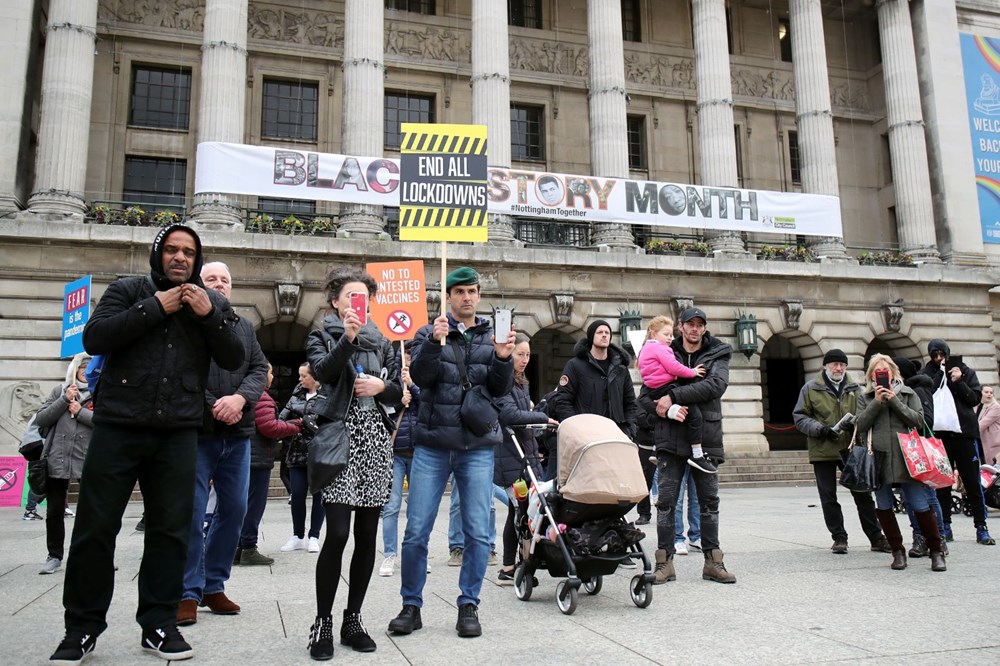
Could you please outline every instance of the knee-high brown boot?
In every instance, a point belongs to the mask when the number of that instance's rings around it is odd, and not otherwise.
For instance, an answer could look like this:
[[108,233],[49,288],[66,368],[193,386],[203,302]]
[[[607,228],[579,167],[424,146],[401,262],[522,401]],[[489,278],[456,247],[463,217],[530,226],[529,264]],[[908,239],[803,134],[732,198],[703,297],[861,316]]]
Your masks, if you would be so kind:
[[884,534],[892,549],[893,560],[891,566],[892,569],[897,570],[905,569],[907,565],[906,554],[901,533],[893,510],[876,510],[876,515],[881,526]]
[[939,531],[936,514],[934,510],[930,509],[922,512],[915,512],[915,516],[928,546],[930,552],[931,566],[932,571],[938,572],[942,572],[947,570],[945,559],[942,546],[942,540]]

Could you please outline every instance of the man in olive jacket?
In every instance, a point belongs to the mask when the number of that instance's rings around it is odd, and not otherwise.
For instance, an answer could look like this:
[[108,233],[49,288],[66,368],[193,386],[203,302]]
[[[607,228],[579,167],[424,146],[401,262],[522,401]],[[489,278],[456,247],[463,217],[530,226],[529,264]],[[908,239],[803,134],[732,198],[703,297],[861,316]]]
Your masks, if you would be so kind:
[[[844,468],[840,452],[848,446],[853,426],[845,423],[839,431],[833,429],[846,414],[856,414],[857,395],[862,388],[847,375],[848,358],[841,349],[830,349],[823,358],[823,368],[817,376],[802,387],[792,416],[798,430],[806,435],[810,463],[813,467],[825,522],[833,540],[831,551],[836,554],[846,554],[848,550],[848,534],[845,528],[842,509],[837,499],[837,470]],[[877,521],[874,502],[870,492],[851,492],[863,530],[870,540],[872,551],[891,552]]]
[[139,572],[137,621],[142,628],[141,648],[166,659],[189,659],[194,653],[174,624],[182,588],[193,502],[198,428],[202,425],[206,383],[211,360],[227,371],[239,368],[244,358],[243,345],[234,332],[232,311],[224,297],[206,290],[199,277],[203,259],[200,239],[191,228],[172,224],[158,232],[151,249],[149,276],[123,278],[109,285],[84,329],[85,351],[105,358],[95,393],[93,434],[84,465],[77,513],[66,570],[64,595],[66,636],[50,659],[64,663],[77,663],[95,648],[96,637],[107,628],[106,619],[114,585],[114,549],[123,514],[137,480],[142,490],[147,523],[142,561]]

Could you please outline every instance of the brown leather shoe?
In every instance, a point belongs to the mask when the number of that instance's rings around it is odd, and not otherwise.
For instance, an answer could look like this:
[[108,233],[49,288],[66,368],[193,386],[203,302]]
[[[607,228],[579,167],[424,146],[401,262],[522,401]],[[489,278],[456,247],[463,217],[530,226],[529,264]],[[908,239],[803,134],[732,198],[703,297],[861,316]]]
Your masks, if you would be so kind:
[[240,606],[229,599],[224,592],[205,594],[202,600],[201,605],[209,608],[214,614],[231,615],[238,614],[242,610]]
[[177,618],[177,626],[189,626],[197,623],[197,601],[189,599],[184,599],[178,603]]

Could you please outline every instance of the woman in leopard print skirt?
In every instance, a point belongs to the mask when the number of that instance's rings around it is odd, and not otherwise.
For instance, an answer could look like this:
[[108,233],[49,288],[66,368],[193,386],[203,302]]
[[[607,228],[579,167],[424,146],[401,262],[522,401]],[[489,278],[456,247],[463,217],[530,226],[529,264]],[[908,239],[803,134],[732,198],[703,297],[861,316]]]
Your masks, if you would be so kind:
[[329,659],[333,656],[332,608],[341,574],[343,553],[350,534],[352,513],[354,517],[354,551],[350,565],[348,598],[340,634],[341,643],[363,652],[375,651],[376,646],[361,621],[361,609],[375,562],[377,529],[381,509],[388,499],[392,478],[391,423],[384,406],[398,404],[402,395],[397,364],[391,344],[370,321],[362,326],[360,317],[351,307],[351,295],[358,292],[373,297],[378,285],[368,273],[339,270],[329,274],[326,289],[333,313],[326,317],[321,328],[310,333],[306,342],[307,356],[316,378],[328,388],[326,404],[316,408],[322,420],[343,421],[349,435],[350,447],[347,467],[322,492],[327,521],[327,536],[318,559],[316,573],[317,617],[312,629],[309,647],[311,656],[317,660]]

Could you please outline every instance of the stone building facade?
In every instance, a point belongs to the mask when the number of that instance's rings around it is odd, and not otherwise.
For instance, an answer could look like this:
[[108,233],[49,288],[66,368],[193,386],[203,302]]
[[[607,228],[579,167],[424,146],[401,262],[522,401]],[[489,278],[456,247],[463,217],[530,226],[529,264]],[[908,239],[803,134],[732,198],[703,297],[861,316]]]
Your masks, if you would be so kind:
[[[734,357],[731,387],[724,400],[727,448],[751,454],[797,444],[780,438],[800,383],[819,369],[824,350],[840,346],[857,369],[876,350],[921,357],[930,338],[943,336],[989,384],[998,380],[997,270],[1000,246],[982,242],[958,37],[960,31],[1000,37],[1000,8],[984,0],[512,0],[427,0],[296,0],[280,3],[239,0],[7,0],[0,13],[12,34],[0,113],[0,455],[11,450],[33,408],[64,373],[59,356],[62,284],[92,273],[95,299],[119,275],[145,272],[152,228],[97,224],[130,204],[176,212],[200,230],[210,259],[225,261],[234,272],[234,305],[257,326],[263,348],[288,379],[299,359],[304,336],[325,314],[320,286],[330,266],[409,258],[425,260],[429,281],[438,279],[438,245],[396,241],[393,209],[321,202],[284,202],[226,194],[193,194],[198,141],[223,141],[368,156],[398,156],[398,121],[486,124],[490,133],[490,164],[531,170],[834,195],[840,196],[844,239],[712,232],[493,217],[489,244],[450,246],[449,265],[473,265],[484,277],[483,311],[505,302],[533,341],[532,381],[540,393],[554,385],[575,341],[595,318],[632,323],[694,303],[708,312],[711,332],[735,343],[735,322],[741,312],[756,315],[758,352]],[[294,236],[252,232],[259,214],[331,219],[331,233]],[[708,242],[710,255],[663,256],[642,249],[654,239]],[[761,259],[763,246],[805,245],[821,259],[807,263]],[[908,253],[914,266],[859,265],[864,252]]]

